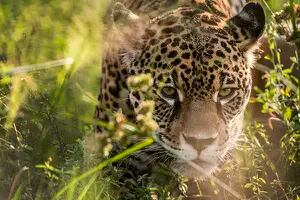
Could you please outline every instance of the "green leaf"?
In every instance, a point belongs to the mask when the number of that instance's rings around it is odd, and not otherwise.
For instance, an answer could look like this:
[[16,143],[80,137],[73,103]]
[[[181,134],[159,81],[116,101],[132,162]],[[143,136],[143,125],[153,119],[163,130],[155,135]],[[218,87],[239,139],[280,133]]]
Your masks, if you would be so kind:
[[248,189],[253,187],[253,184],[252,183],[248,183],[243,186],[245,187],[243,188]]
[[292,115],[292,111],[291,108],[287,107],[284,112],[284,118],[287,122],[288,121],[290,120]]
[[284,69],[283,71],[285,74],[289,74],[292,73],[293,69],[291,68],[286,68],[288,69]]
[[267,60],[272,60],[271,56],[270,55],[266,55],[264,58]]
[[298,64],[297,58],[295,57],[290,57],[290,59],[293,63]]

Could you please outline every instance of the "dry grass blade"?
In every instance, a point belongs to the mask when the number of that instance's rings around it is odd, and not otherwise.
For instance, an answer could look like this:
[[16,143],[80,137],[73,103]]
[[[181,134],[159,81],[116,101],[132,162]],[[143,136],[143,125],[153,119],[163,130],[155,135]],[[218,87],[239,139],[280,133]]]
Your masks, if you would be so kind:
[[23,172],[28,170],[29,168],[25,166],[16,174],[16,175],[13,180],[12,186],[11,186],[9,194],[8,199],[12,199],[14,192],[20,180],[21,176],[23,173]]

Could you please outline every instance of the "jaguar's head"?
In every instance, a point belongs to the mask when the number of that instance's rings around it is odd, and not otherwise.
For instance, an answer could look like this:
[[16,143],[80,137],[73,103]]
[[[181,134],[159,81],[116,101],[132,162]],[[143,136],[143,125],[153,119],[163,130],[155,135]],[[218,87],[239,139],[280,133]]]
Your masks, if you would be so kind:
[[[227,152],[233,145],[238,136],[242,133],[243,113],[249,98],[251,89],[251,68],[255,60],[253,54],[256,44],[264,29],[265,21],[264,11],[258,3],[248,3],[238,15],[229,18],[220,14],[214,14],[200,9],[189,7],[183,7],[167,13],[152,20],[143,31],[142,37],[137,41],[137,46],[124,54],[124,62],[128,67],[130,75],[136,75],[142,73],[151,73],[155,82],[151,92],[151,96],[155,102],[154,118],[158,124],[159,128],[155,135],[156,141],[171,153],[174,158],[171,167],[177,172],[188,177],[199,177],[203,176],[187,165],[186,160],[193,161],[209,173],[213,172],[217,167],[219,161],[223,159]],[[136,109],[143,99],[143,93],[131,91],[128,96],[132,105]]]

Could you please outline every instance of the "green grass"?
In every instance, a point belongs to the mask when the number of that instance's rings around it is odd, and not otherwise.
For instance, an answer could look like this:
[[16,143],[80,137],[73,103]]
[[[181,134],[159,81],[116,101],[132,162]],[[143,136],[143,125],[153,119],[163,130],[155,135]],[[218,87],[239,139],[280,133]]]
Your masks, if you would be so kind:
[[[118,194],[127,194],[127,199],[151,199],[151,195],[157,195],[162,199],[180,199],[185,194],[197,196],[209,196],[213,199],[233,199],[231,194],[211,180],[192,182],[173,174],[162,166],[152,174],[143,176],[138,183],[130,179],[121,184],[119,180],[127,169],[117,170],[110,165],[121,159],[126,160],[127,156],[146,145],[153,143],[151,138],[107,160],[98,158],[97,155],[89,155],[85,150],[84,138],[93,135],[93,125],[109,126],[113,131],[115,123],[107,124],[93,119],[99,86],[101,53],[104,37],[102,33],[106,28],[101,21],[107,1],[90,0],[92,1],[76,0],[65,1],[53,0],[48,2],[41,0],[1,1],[0,10],[0,176],[0,200],[9,197],[13,199],[117,199]],[[285,54],[277,49],[273,38],[276,24],[271,24],[268,30],[270,47],[273,53],[268,58],[275,68],[267,74],[268,80],[264,89],[257,89],[258,95],[256,101],[262,105],[262,111],[272,116],[271,125],[277,120],[287,128],[285,132],[278,133],[270,128],[268,124],[263,125],[254,121],[250,113],[247,115],[244,140],[239,142],[236,150],[232,153],[233,157],[224,163],[222,170],[214,175],[243,197],[250,199],[288,199],[299,200],[300,188],[300,121],[300,96],[299,77],[293,77],[292,73],[300,68],[297,54],[292,57],[293,66],[286,66],[274,61]],[[126,122],[124,132],[132,135],[147,131],[142,129],[145,124],[134,125]],[[281,1],[266,1],[274,11],[282,8]],[[286,86],[286,81],[293,83],[296,89],[293,93],[290,87]]]

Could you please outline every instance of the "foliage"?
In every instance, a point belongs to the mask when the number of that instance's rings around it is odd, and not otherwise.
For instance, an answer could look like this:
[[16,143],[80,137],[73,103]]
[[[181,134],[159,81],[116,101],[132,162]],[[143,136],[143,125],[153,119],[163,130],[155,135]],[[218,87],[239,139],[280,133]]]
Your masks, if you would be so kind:
[[[207,197],[214,199],[232,199],[231,195],[210,179],[202,181],[190,181],[175,175],[163,166],[157,166],[152,174],[145,172],[137,181],[131,178],[122,181],[126,174],[130,177],[134,176],[126,164],[131,154],[153,142],[149,134],[157,127],[152,118],[153,102],[145,101],[138,109],[138,124],[136,125],[123,118],[121,113],[114,114],[112,122],[107,124],[93,119],[99,85],[102,36],[102,32],[105,28],[101,21],[107,1],[86,0],[61,1],[27,0],[21,1],[5,0],[0,2],[0,25],[1,29],[0,40],[0,200],[9,197],[14,199],[115,199],[122,193],[124,199],[182,199],[186,196]],[[293,76],[299,69],[299,51],[291,57],[292,66],[283,66],[281,61],[284,54],[277,46],[275,38],[283,34],[298,47],[298,31],[294,16],[298,16],[298,4],[291,10],[291,4],[287,4],[281,11],[273,16],[273,11],[269,10],[270,21],[267,30],[271,54],[265,58],[275,67],[264,75],[265,84],[264,89],[255,88],[258,95],[256,100],[268,121],[267,125],[257,122],[249,114],[246,120],[245,135],[238,145],[237,149],[232,152],[233,157],[227,160],[220,171],[214,175],[247,199],[300,199],[300,94],[299,77]],[[88,147],[83,139],[91,135],[95,124],[104,126],[110,130],[109,140],[101,148],[101,163],[97,154],[87,154],[84,148],[93,147],[93,143]],[[150,75],[136,76],[128,80],[129,87],[141,89],[146,92],[152,84]],[[130,146],[130,138],[147,138],[143,142],[131,147],[109,159],[104,159],[113,151],[112,142],[117,141],[126,147]],[[281,9],[281,1],[267,1],[266,9]],[[115,168],[114,165],[126,166],[122,168]],[[279,125],[281,132],[276,131]]]
[[[1,138],[0,163],[1,167],[0,174],[0,196],[7,196],[10,188],[13,193],[21,185],[19,192],[25,197],[33,199],[40,191],[50,190],[49,195],[61,177],[70,177],[69,172],[81,165],[83,153],[80,139],[94,128],[88,119],[92,119],[96,99],[93,94],[97,93],[97,76],[93,76],[99,71],[99,58],[101,54],[101,34],[102,26],[100,21],[103,5],[95,1],[58,1],[54,0],[48,3],[41,1],[2,1],[0,12],[1,29],[0,42],[2,59],[1,68],[0,133]],[[48,167],[47,171],[52,173],[50,177],[34,166],[45,162],[60,169],[55,172]],[[29,169],[17,177],[16,175],[25,165]],[[17,188],[11,188],[14,180]],[[33,63],[43,63],[36,65],[25,65]],[[94,29],[86,29],[92,25]],[[50,180],[50,184],[46,183]]]

